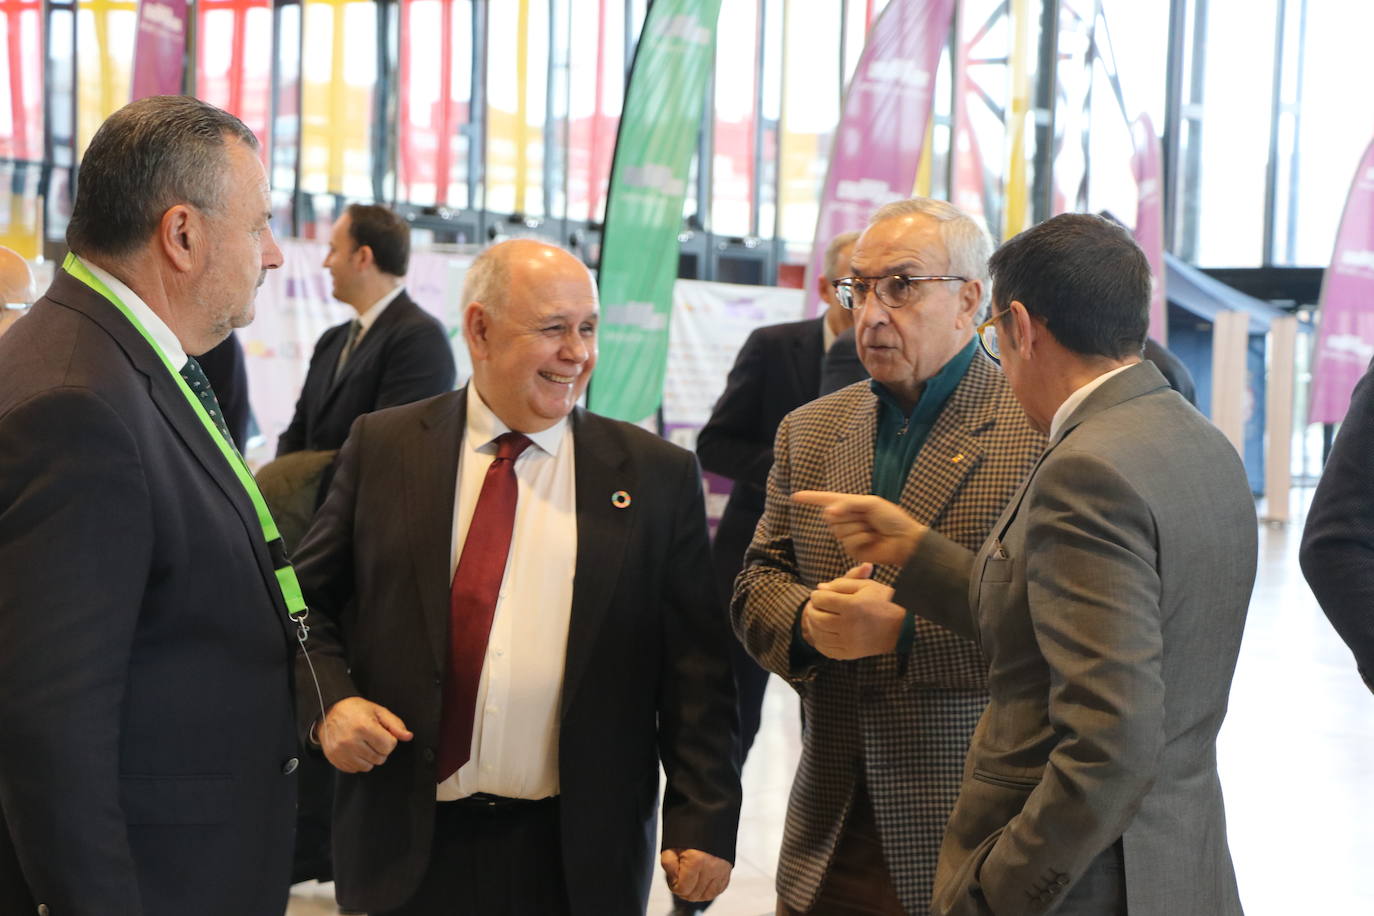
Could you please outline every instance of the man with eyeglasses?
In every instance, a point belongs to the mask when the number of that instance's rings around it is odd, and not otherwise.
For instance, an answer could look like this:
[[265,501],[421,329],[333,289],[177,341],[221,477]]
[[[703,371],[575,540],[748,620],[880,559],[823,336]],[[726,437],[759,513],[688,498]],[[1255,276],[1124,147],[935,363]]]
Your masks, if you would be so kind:
[[[838,391],[793,411],[779,427],[764,512],[735,588],[731,616],[741,640],[760,664],[788,680],[801,695],[806,720],[802,756],[790,800],[778,874],[779,913],[926,913],[943,827],[957,795],[964,756],[974,727],[987,701],[984,661],[973,642],[933,623],[915,619],[882,647],[858,649],[863,634],[847,630],[843,618],[814,612],[811,591],[853,567],[816,508],[793,503],[793,492],[818,489],[883,496],[966,548],[977,547],[1043,447],[995,365],[978,351],[973,332],[987,289],[988,235],[973,219],[947,203],[919,198],[887,204],[874,215],[850,258],[851,275],[835,282],[840,301],[854,312],[859,354],[873,380]],[[892,583],[898,569],[879,566],[872,575],[880,583]]]
[[1142,361],[1151,279],[1145,256],[1124,229],[1097,216],[1064,213],[1022,233],[993,255],[994,313],[979,330],[1035,427],[1049,432],[1049,447],[980,547],[973,551],[882,498],[817,493],[797,495],[807,506],[825,506],[824,516],[846,551],[858,560],[903,566],[892,587],[863,578],[867,563],[811,596],[818,613],[830,613],[878,644],[918,613],[977,640],[988,660],[991,701],[973,739],[958,800],[945,833],[931,913],[948,916],[1056,913],[1063,916],[1237,916],[1241,910],[1230,854],[1215,753],[1256,570],[1257,528],[1253,502],[1240,458],[1223,435],[1173,390],[1152,363]]

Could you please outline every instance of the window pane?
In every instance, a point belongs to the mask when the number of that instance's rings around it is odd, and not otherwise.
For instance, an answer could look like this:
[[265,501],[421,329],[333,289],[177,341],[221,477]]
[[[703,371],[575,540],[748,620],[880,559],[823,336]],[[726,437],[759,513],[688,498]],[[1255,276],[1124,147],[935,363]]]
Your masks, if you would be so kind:
[[786,4],[781,146],[780,217],[781,235],[790,245],[800,247],[800,257],[806,258],[816,229],[819,197],[822,191],[834,128],[839,118],[839,5],[827,0],[793,0]]
[[402,0],[400,10],[398,178],[400,199],[416,204],[468,207],[468,164],[470,149],[473,27],[471,0]]
[[129,50],[134,47],[136,23],[136,2],[132,0],[91,0],[78,4],[77,40],[78,86],[78,133],[77,156],[82,155],[95,131],[106,118],[129,101],[132,75],[132,55]]
[[1261,262],[1266,178],[1271,116],[1271,97],[1277,0],[1208,0],[1203,77],[1203,112],[1199,179],[1197,263],[1206,266],[1258,266]]
[[752,189],[754,180],[755,112],[757,84],[758,0],[734,0],[721,8],[717,36],[715,78],[715,124],[710,228],[715,234],[741,237],[750,234],[752,213]]
[[370,0],[307,0],[304,13],[303,98],[301,150],[301,189],[306,192],[338,194],[355,199],[373,199],[371,137],[373,94],[377,76],[376,4]]
[[529,216],[543,216],[543,156],[545,101],[548,66],[548,3],[531,0],[514,0],[489,6],[488,67],[487,75],[488,133],[486,180],[486,209],[498,212],[519,213]]
[[197,47],[198,59],[196,85],[196,96],[236,115],[258,136],[264,161],[269,161],[269,138],[272,15],[269,0],[200,0],[197,5],[199,20]]

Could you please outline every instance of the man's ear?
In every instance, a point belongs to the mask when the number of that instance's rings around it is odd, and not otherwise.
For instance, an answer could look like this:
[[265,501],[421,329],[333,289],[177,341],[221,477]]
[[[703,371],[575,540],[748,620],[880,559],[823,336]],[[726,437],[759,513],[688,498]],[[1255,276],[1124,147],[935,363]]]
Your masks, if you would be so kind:
[[1019,356],[1024,360],[1033,357],[1038,340],[1038,335],[1044,333],[1044,328],[1034,318],[1020,301],[1013,300],[1008,307],[1010,312],[1008,316],[1013,325],[1015,333],[1014,347]]
[[186,204],[178,204],[165,211],[158,225],[157,242],[169,262],[180,272],[192,271],[196,259],[202,256],[205,242],[201,215]]
[[366,245],[359,245],[355,250],[353,254],[357,261],[357,268],[362,269],[375,264],[375,258],[374,253],[370,246]]
[[463,329],[465,338],[471,354],[474,360],[488,358],[490,346],[488,339],[490,327],[490,316],[486,309],[478,302],[473,301],[466,306],[463,317]]
[[983,284],[982,280],[969,280],[962,284],[959,293],[959,313],[956,325],[961,328],[967,325],[972,326],[977,324],[976,318],[982,301]]

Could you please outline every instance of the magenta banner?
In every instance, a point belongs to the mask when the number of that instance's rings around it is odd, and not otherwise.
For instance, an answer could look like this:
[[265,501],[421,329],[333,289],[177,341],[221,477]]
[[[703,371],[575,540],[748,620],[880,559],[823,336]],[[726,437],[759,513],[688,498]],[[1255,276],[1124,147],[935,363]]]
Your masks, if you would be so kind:
[[131,100],[158,95],[175,95],[182,94],[188,12],[187,0],[140,0],[135,37],[134,61],[131,85]]
[[1374,356],[1374,143],[1370,143],[1359,164],[1344,210],[1335,245],[1331,264],[1324,277],[1319,307],[1320,324],[1315,354],[1309,422],[1334,423],[1341,421],[1346,413],[1353,388]]
[[873,211],[884,203],[911,196],[921,155],[926,125],[930,119],[936,67],[950,28],[954,0],[891,0],[874,24],[846,94],[839,123],[833,139],[806,285],[806,315],[818,315],[819,302],[814,278],[822,275],[824,251],[830,240],[841,233],[862,229]]
[[1163,215],[1162,146],[1148,115],[1142,113],[1131,125],[1134,150],[1131,167],[1138,186],[1138,200],[1134,236],[1147,257],[1154,280],[1150,308],[1149,335],[1161,344],[1167,344],[1167,303],[1165,285],[1163,230]]

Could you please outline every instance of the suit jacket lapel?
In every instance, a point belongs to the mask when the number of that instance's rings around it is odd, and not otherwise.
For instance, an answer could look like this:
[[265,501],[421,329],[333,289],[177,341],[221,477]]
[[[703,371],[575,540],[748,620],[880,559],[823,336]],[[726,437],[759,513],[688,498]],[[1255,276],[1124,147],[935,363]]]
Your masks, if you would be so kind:
[[[565,711],[587,672],[594,643],[606,617],[624,561],[626,545],[636,510],[633,500],[637,487],[637,480],[620,432],[609,422],[578,407],[572,416],[574,442],[577,533],[577,554],[561,707]],[[622,490],[631,495],[631,505],[620,509],[612,504],[611,495]]]
[[408,520],[409,548],[421,597],[421,607],[436,666],[443,671],[446,666],[450,604],[452,529],[460,448],[465,430],[467,387],[432,402],[420,420],[420,429],[403,447],[405,516]]
[[266,586],[278,611],[279,622],[288,634],[293,632],[256,511],[242,484],[159,356],[133,325],[99,294],[62,270],[46,296],[80,312],[107,332],[125,352],[135,369],[147,378],[151,400],[189,451],[230,502],[248,534]]
[[1061,444],[1075,428],[1095,414],[1128,400],[1169,386],[1167,382],[1155,366],[1147,361],[1143,361],[1100,385],[1070,415],[1022,482],[993,530],[996,538],[1002,539],[1013,521],[1031,482],[1047,456]]
[[834,492],[865,494],[871,493],[877,414],[877,398],[871,391],[863,390],[854,397],[848,415],[836,418],[837,437],[831,447],[831,457],[825,467],[825,489]]
[[410,300],[403,290],[377,318],[361,337],[343,368],[336,374],[334,370],[347,338],[347,326],[343,327],[338,346],[332,348],[332,360],[327,363],[331,379],[320,407],[321,411],[326,407],[340,389],[343,381],[354,373],[361,357],[381,346],[392,325],[399,321]]
[[903,487],[901,504],[925,524],[932,525],[937,522],[962,488],[965,480],[984,458],[985,453],[979,437],[996,421],[993,393],[997,369],[976,353],[964,377],[951,394],[920,450]]

